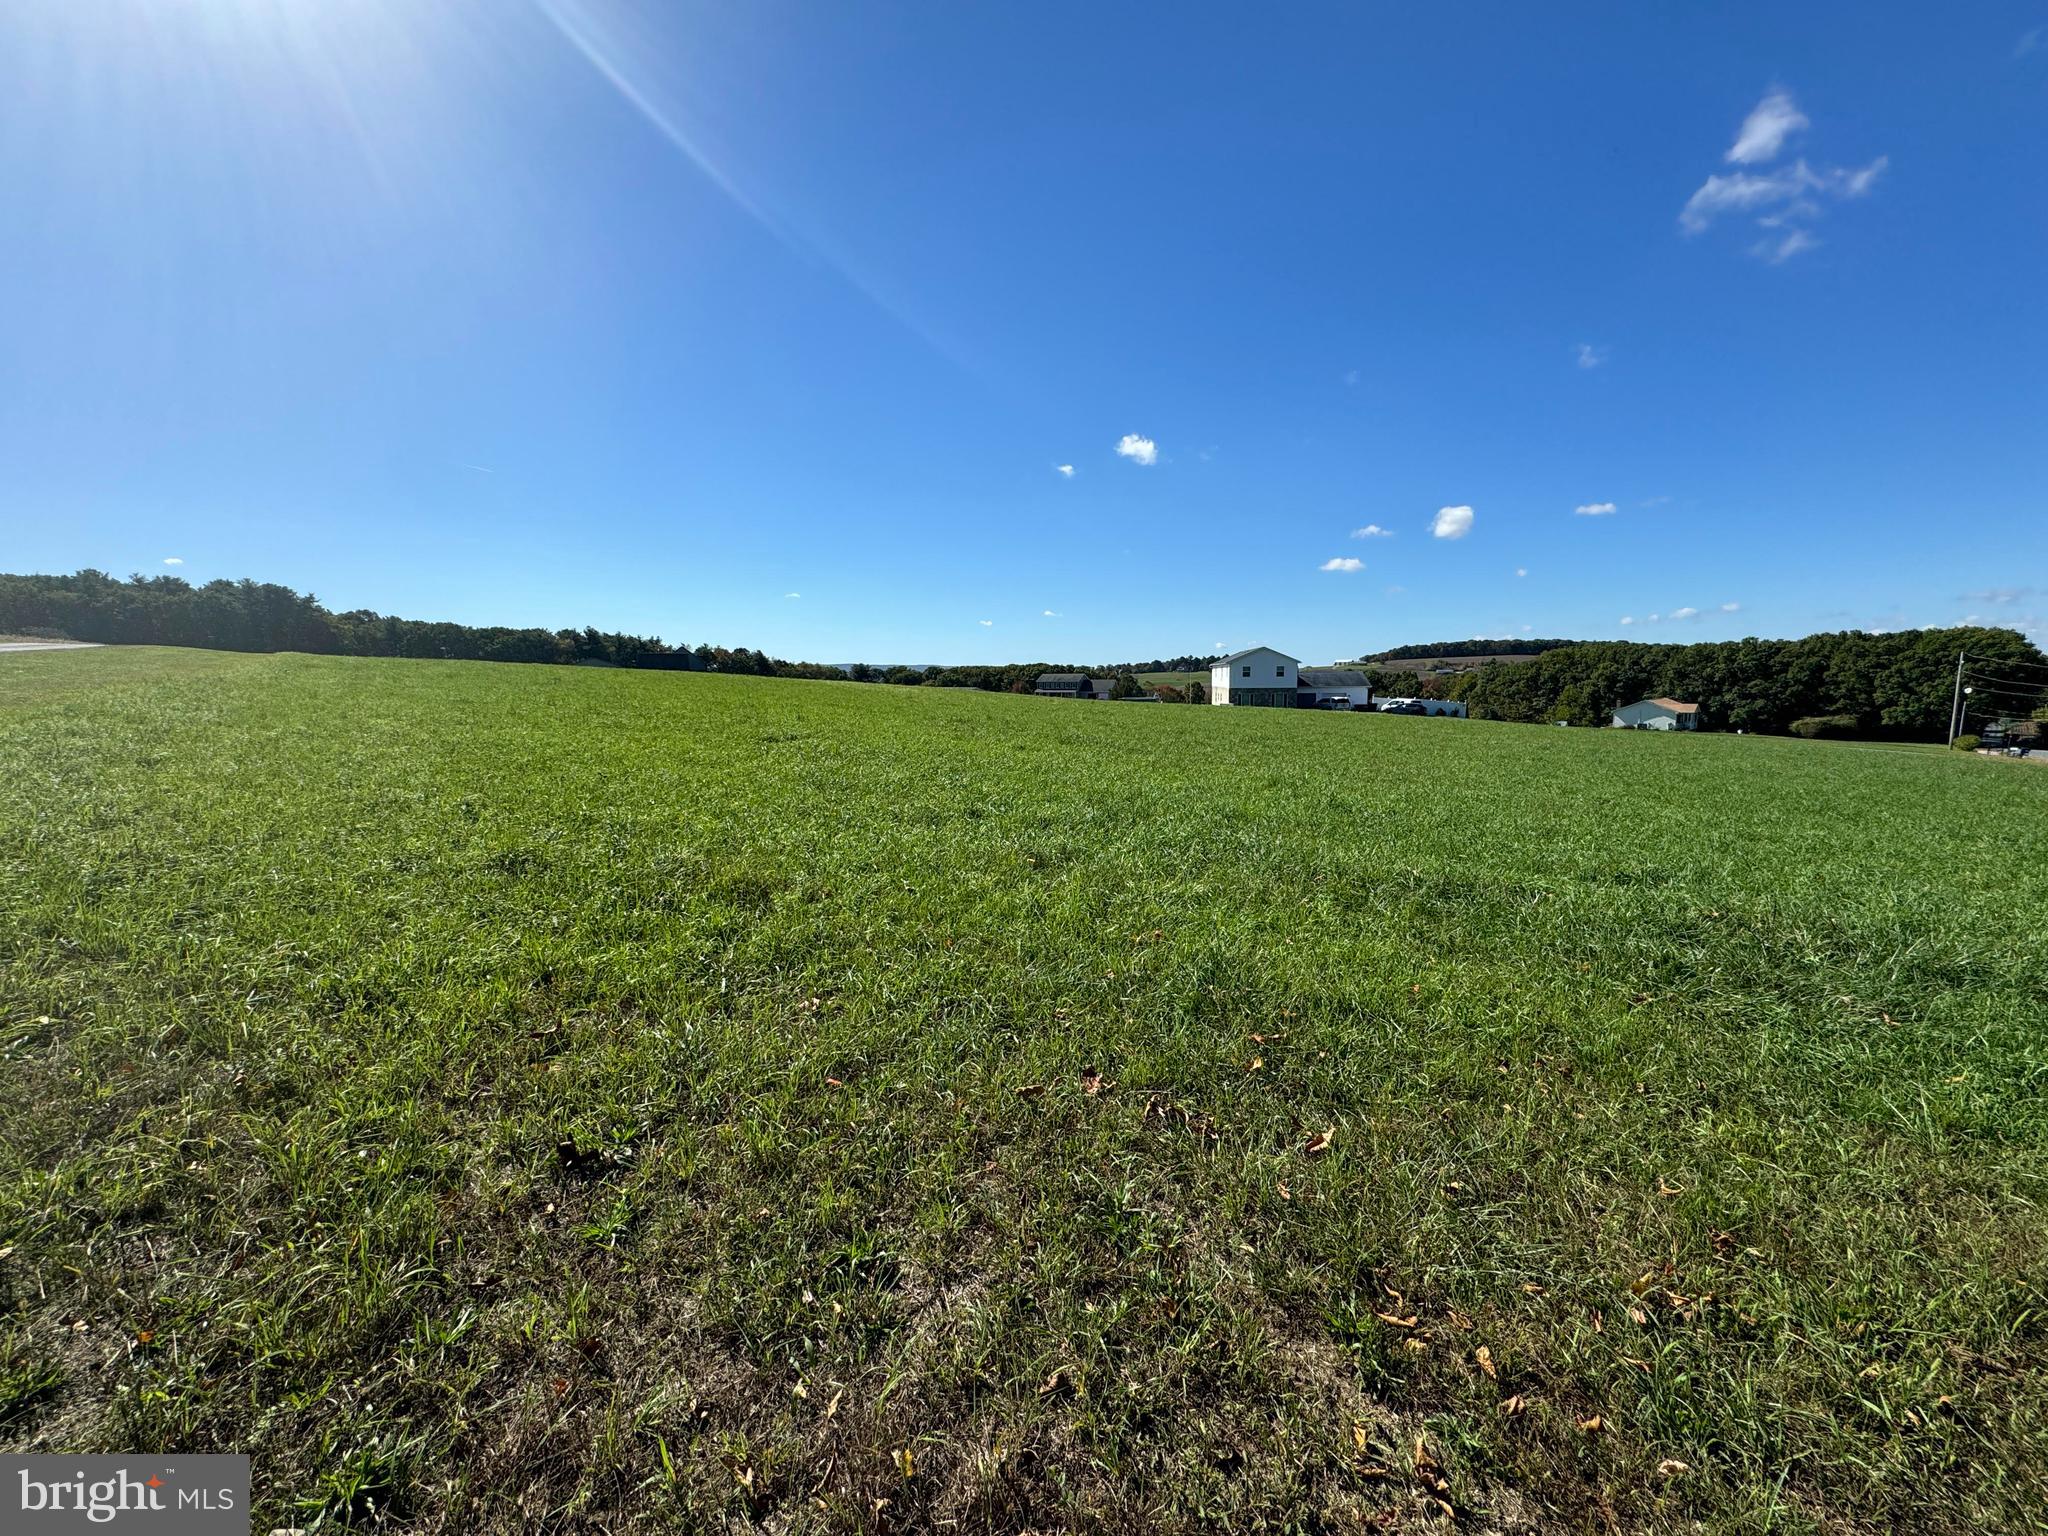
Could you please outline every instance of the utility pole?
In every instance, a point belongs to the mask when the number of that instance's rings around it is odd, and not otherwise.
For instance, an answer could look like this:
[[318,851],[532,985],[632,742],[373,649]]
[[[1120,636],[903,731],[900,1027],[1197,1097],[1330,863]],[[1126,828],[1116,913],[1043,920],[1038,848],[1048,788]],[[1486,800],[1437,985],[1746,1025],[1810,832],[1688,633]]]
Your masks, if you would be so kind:
[[1952,748],[1959,731],[1957,720],[1961,707],[1963,695],[1963,677],[1965,653],[1959,650],[1947,743]]

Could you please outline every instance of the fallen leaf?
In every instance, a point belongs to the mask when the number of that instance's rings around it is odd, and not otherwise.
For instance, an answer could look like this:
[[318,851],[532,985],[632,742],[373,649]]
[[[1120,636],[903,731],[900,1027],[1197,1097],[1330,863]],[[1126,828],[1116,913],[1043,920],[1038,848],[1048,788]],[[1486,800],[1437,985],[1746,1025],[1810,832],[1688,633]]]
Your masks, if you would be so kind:
[[1499,1412],[1504,1416],[1513,1416],[1522,1413],[1526,1406],[1526,1399],[1520,1394],[1513,1394],[1501,1402],[1499,1406]]
[[1540,1284],[1533,1282],[1525,1282],[1521,1288],[1525,1295],[1535,1296],[1544,1294],[1546,1288]]
[[136,1338],[138,1343],[142,1345],[148,1345],[153,1342],[155,1335],[152,1330],[142,1330],[137,1333]]
[[1355,1447],[1361,1454],[1367,1451],[1369,1444],[1369,1432],[1365,1426],[1355,1423],[1352,1427],[1352,1436]]
[[1393,1314],[1385,1313],[1374,1314],[1383,1322],[1393,1327],[1405,1329],[1415,1328],[1418,1320],[1417,1316],[1412,1315],[1404,1318]]
[[1640,1306],[1630,1306],[1628,1310],[1628,1317],[1639,1326],[1646,1325],[1648,1320],[1646,1312]]
[[1256,1072],[1261,1070],[1264,1064],[1262,1056],[1253,1056],[1246,1065],[1247,1072]]
[[1100,1073],[1091,1069],[1084,1072],[1081,1078],[1084,1095],[1091,1098],[1097,1096],[1107,1085]]
[[1062,1367],[1052,1371],[1038,1389],[1038,1396],[1042,1398],[1050,1396],[1060,1391],[1066,1386],[1068,1381],[1066,1368]]
[[1578,1428],[1583,1432],[1589,1434],[1596,1434],[1602,1431],[1603,1425],[1602,1417],[1597,1414],[1577,1421]]
[[907,1480],[914,1475],[914,1459],[911,1451],[907,1448],[902,1448],[894,1451],[894,1461],[902,1476]]
[[1665,1198],[1673,1198],[1685,1192],[1682,1188],[1672,1186],[1660,1175],[1658,1181],[1658,1195]]
[[1281,1180],[1276,1182],[1276,1190],[1280,1198],[1284,1201],[1291,1201],[1291,1193],[1287,1181]]
[[1046,1085],[1042,1083],[1034,1083],[1021,1086],[1015,1090],[1019,1098],[1032,1098],[1043,1094],[1046,1090]]
[[835,1392],[824,1409],[824,1417],[828,1419],[835,1417],[843,1397],[843,1389]]
[[570,1383],[564,1378],[556,1377],[551,1384],[556,1396],[561,1397],[566,1395],[570,1387]]
[[1480,1345],[1475,1351],[1475,1361],[1484,1375],[1490,1379],[1497,1379],[1497,1372],[1488,1346]]
[[1302,1149],[1305,1155],[1312,1157],[1323,1155],[1330,1150],[1334,1136],[1334,1125],[1312,1137],[1305,1143]]
[[1681,1460],[1669,1458],[1660,1461],[1656,1470],[1659,1476],[1669,1478],[1684,1475],[1691,1470],[1689,1464]]
[[844,1086],[843,1081],[835,1077],[829,1077],[825,1080],[828,1087],[836,1088]]

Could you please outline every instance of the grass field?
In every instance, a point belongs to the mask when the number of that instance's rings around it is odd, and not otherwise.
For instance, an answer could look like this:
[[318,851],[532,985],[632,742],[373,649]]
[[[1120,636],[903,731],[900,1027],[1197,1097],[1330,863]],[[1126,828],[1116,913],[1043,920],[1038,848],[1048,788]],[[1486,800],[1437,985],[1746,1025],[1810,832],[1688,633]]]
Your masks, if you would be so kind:
[[1112,708],[974,693],[646,673],[108,649],[0,658],[0,1439],[8,1448],[246,1450],[256,1459],[257,1529],[378,1521],[405,1531],[1278,1530],[2039,1530],[2048,1501],[2048,943],[2048,775],[1938,751],[1288,712]]

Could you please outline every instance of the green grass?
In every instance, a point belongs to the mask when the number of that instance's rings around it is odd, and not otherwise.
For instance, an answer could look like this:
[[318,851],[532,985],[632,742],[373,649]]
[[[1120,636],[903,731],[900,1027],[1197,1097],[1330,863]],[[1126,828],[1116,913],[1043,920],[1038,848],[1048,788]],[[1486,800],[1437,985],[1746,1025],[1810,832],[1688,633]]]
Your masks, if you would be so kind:
[[1467,1530],[2038,1530],[2048,1503],[2048,1050],[2048,775],[1957,754],[1275,711],[1127,710],[964,692],[588,670],[111,650],[0,657],[0,1430],[9,1448],[248,1450],[257,1465],[257,1529],[383,1520],[404,1530],[1353,1530],[1454,1518]]

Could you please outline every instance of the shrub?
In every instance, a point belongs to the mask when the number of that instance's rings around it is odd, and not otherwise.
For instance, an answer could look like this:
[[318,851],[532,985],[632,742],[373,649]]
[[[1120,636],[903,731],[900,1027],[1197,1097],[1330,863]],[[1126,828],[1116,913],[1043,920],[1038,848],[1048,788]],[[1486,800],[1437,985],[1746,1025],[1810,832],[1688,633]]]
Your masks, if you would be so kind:
[[1952,744],[1953,749],[1972,753],[1978,749],[1980,742],[1979,736],[1975,734],[1964,734],[1958,736]]
[[1857,717],[1849,715],[1829,715],[1798,718],[1791,722],[1788,728],[1792,734],[1809,739],[1846,737],[1856,735],[1858,728]]

